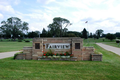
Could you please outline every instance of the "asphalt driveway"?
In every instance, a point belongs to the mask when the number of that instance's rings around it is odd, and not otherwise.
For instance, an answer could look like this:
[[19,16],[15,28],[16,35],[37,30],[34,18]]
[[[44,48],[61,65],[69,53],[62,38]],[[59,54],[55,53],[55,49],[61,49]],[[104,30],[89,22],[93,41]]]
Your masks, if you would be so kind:
[[96,43],[96,44],[105,49],[114,53],[118,54],[120,57],[120,48],[115,47],[111,46],[101,43]]
[[22,51],[13,51],[11,52],[6,52],[0,53],[0,59],[1,59],[14,56],[15,53],[20,52]]

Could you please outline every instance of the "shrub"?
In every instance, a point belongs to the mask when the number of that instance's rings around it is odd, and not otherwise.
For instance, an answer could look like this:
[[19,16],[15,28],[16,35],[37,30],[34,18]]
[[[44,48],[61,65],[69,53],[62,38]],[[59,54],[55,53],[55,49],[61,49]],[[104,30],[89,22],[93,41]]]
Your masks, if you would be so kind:
[[17,55],[22,53],[24,52],[19,52],[15,54],[14,55],[13,59],[15,59]]
[[50,56],[50,53],[48,52],[47,51],[46,56]]
[[20,40],[19,38],[18,42],[22,42],[21,38]]
[[119,43],[120,41],[117,41],[116,39],[116,43]]
[[64,54],[62,53],[60,53],[60,56],[64,56]]
[[59,56],[58,52],[56,55],[57,56]]
[[71,54],[70,57],[73,57],[75,55]]
[[117,38],[120,39],[120,37]]
[[65,56],[69,56],[70,55],[69,52],[65,52],[64,55]]
[[10,41],[12,40],[7,40]]
[[104,38],[103,41],[104,43]]
[[25,40],[25,42],[31,42],[29,40]]

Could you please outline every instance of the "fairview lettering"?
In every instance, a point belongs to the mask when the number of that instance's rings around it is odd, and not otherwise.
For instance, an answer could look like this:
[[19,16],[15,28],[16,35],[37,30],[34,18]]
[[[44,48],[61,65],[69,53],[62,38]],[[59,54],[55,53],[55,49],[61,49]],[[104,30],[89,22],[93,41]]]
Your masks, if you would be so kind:
[[45,48],[48,49],[70,49],[70,43],[47,43],[46,45],[45,43]]

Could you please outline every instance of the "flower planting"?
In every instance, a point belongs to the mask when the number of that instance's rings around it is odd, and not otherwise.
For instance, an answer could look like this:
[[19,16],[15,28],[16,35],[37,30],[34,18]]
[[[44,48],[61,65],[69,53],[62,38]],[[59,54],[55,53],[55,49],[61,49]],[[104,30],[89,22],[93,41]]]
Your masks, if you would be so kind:
[[44,52],[42,56],[45,58],[47,58],[49,55],[49,58],[69,58],[74,56],[75,55],[71,54],[68,52],[57,54],[59,53],[52,53],[51,51],[49,52]]

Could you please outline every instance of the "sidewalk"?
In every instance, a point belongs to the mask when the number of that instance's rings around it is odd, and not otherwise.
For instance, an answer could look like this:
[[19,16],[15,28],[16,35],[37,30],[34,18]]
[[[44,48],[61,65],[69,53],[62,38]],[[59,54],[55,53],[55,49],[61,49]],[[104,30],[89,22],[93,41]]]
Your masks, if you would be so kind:
[[101,43],[96,43],[96,44],[105,49],[114,53],[118,54],[120,57],[120,48],[115,47],[111,46]]
[[0,59],[1,59],[14,56],[15,53],[20,52],[22,51],[13,51],[11,52],[6,52],[0,53]]

